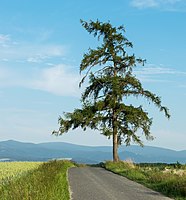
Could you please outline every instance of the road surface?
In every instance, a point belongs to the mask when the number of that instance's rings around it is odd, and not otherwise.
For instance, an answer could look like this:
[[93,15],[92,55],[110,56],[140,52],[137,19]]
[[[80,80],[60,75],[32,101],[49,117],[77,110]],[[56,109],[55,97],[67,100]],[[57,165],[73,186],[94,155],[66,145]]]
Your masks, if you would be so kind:
[[135,182],[129,180],[124,177],[117,175],[102,168],[90,167],[83,167],[81,168],[73,168],[69,169],[68,175],[71,195],[71,200],[170,200],[170,198],[162,196],[162,195],[143,186]]

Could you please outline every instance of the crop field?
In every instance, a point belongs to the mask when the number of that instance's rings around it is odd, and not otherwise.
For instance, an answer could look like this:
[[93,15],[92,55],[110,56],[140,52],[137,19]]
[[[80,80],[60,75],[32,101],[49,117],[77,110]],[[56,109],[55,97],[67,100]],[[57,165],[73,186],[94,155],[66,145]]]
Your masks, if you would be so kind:
[[130,161],[128,162],[124,162],[114,163],[110,161],[109,161],[104,164],[104,166],[106,169],[140,183],[161,193],[173,198],[177,200],[186,200],[186,165],[181,165],[180,163],[170,164],[165,164],[161,163],[151,164],[147,163],[141,164],[135,164]]
[[0,182],[2,182],[4,180],[13,178],[18,177],[22,175],[31,170],[36,169],[43,163],[41,162],[0,162]]
[[69,167],[76,166],[72,162],[66,161],[53,161],[44,163],[38,162],[22,162],[0,163],[0,200],[39,200],[43,199],[62,200],[69,200],[69,195],[67,177],[67,171]]

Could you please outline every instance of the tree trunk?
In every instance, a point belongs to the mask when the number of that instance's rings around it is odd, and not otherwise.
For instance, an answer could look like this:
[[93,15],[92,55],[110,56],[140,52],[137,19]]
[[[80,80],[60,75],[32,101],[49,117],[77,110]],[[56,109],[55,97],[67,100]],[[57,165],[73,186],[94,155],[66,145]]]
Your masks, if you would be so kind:
[[119,161],[118,150],[118,141],[117,130],[116,121],[117,119],[116,118],[115,111],[113,111],[113,160],[114,162],[118,162]]
[[119,161],[118,150],[118,143],[117,130],[115,127],[113,130],[113,160],[114,162],[118,162]]
[[[113,160],[114,162],[118,162],[119,161],[118,150],[118,143],[117,128],[117,123],[116,125],[117,120],[116,111],[115,113],[116,109],[115,111],[115,106],[117,102],[117,97],[118,96],[114,95],[118,93],[114,91],[115,89],[116,83],[113,82],[113,87],[114,101],[113,116],[112,122],[113,128]],[[117,75],[117,72],[116,67],[117,69],[116,63],[114,63],[114,77],[118,76]],[[114,53],[113,58],[114,60],[115,55],[115,51]]]

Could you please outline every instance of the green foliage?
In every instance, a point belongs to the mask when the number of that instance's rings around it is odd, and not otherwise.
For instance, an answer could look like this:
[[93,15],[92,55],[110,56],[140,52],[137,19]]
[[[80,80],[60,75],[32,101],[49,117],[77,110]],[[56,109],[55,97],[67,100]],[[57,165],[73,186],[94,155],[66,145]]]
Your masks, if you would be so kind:
[[[29,171],[18,178],[9,179],[3,182],[0,189],[0,199],[3,200],[39,200],[44,199],[49,200],[47,199],[54,200],[68,200],[70,199],[69,195],[67,177],[67,172],[68,168],[74,166],[74,164],[68,161],[51,161],[53,162],[48,162],[41,165],[37,169]],[[12,164],[13,166],[13,161]]]
[[125,162],[120,162],[116,163],[109,161],[108,161],[104,164],[104,168],[113,172],[116,173],[143,184],[146,186],[162,193],[177,200],[185,200],[186,194],[186,165],[179,165],[179,168],[176,167],[177,163],[175,164],[169,164],[160,163],[150,164],[146,163],[142,164],[136,164]]
[[109,22],[105,23],[100,22],[97,20],[96,22],[90,21],[89,23],[82,20],[81,21],[82,26],[91,34],[99,40],[102,40],[102,44],[95,49],[89,49],[88,53],[85,53],[80,65],[80,72],[86,72],[80,83],[80,87],[88,75],[89,83],[82,95],[81,102],[82,100],[82,109],[76,109],[71,113],[65,113],[64,116],[59,118],[59,124],[60,126],[58,131],[54,131],[53,134],[60,135],[70,130],[80,127],[84,130],[88,127],[92,129],[96,129],[109,138],[113,135],[113,142],[114,149],[113,158],[116,162],[118,159],[117,150],[118,146],[123,142],[130,146],[131,141],[143,146],[143,143],[140,137],[137,133],[143,134],[147,140],[154,139],[150,132],[150,128],[152,123],[152,119],[148,115],[141,105],[137,107],[130,105],[126,105],[125,100],[128,96],[142,97],[153,103],[159,110],[164,112],[165,115],[168,119],[170,116],[167,108],[161,105],[161,98],[147,90],[143,89],[142,85],[138,79],[132,74],[134,65],[135,66],[142,64],[146,61],[140,58],[136,58],[134,54],[129,55],[126,50],[133,47],[132,43],[124,36],[125,31],[123,26],[113,27]]

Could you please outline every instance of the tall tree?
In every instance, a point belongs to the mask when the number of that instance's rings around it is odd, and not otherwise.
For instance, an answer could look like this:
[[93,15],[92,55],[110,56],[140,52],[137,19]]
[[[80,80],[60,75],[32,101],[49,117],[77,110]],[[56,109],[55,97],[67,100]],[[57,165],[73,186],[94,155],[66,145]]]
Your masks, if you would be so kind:
[[80,88],[86,78],[89,78],[89,84],[84,91],[81,98],[82,108],[76,109],[71,113],[64,113],[64,116],[59,118],[59,130],[52,133],[59,135],[69,131],[71,129],[75,129],[81,127],[84,131],[88,127],[95,130],[99,130],[101,134],[113,139],[113,161],[119,161],[118,150],[118,146],[124,143],[129,146],[132,141],[142,146],[144,145],[139,135],[140,130],[147,140],[154,139],[150,132],[150,128],[152,123],[152,120],[144,110],[142,106],[135,107],[134,105],[126,105],[126,98],[130,96],[139,97],[143,97],[154,104],[161,111],[163,112],[168,119],[170,116],[167,108],[161,105],[161,98],[143,88],[141,83],[133,74],[133,68],[139,64],[144,65],[145,60],[138,58],[136,58],[134,54],[129,55],[126,50],[133,47],[132,43],[125,37],[125,31],[123,26],[115,27],[110,24],[110,22],[104,23],[97,21],[86,22],[81,19],[81,24],[86,30],[100,41],[102,42],[100,46],[95,49],[89,49],[87,53],[84,54],[80,67],[80,72],[85,72],[84,76],[80,83]]

